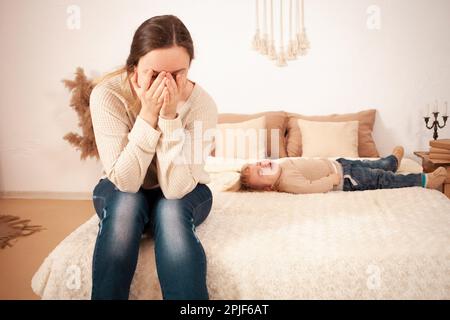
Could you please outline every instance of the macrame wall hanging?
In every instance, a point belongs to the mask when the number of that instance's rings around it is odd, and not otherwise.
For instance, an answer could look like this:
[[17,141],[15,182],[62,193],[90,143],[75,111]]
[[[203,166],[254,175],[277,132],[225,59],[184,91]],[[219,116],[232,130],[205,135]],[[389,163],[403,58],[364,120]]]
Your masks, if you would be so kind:
[[[287,60],[295,60],[299,56],[303,56],[307,54],[310,44],[306,34],[304,19],[304,0],[255,0],[256,24],[256,31],[253,40],[252,46],[254,50],[259,51],[262,55],[266,55],[270,60],[274,60],[277,66],[287,66]],[[278,51],[276,47],[274,27],[275,23],[278,25]],[[289,31],[288,38],[284,37],[285,21],[287,21]],[[284,5],[288,2],[287,16]],[[274,2],[278,3],[278,8],[274,8]],[[276,12],[278,20],[273,19]]]

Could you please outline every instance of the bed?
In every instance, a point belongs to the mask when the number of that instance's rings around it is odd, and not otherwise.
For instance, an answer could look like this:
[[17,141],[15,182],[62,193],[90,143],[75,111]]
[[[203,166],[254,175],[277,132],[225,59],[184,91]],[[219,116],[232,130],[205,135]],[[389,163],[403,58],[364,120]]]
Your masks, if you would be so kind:
[[[441,192],[417,187],[357,192],[332,192],[325,194],[298,195],[272,192],[223,192],[222,188],[236,178],[235,164],[224,166],[216,161],[208,161],[207,168],[211,177],[210,187],[214,196],[213,206],[209,218],[197,228],[197,235],[201,240],[207,255],[207,283],[211,299],[450,299],[450,201]],[[90,299],[92,255],[98,229],[98,216],[94,215],[60,243],[48,256],[34,275],[31,283],[33,291],[43,299]],[[155,265],[153,240],[148,236],[142,237],[137,269],[131,285],[130,299],[162,299]],[[411,159],[402,159],[399,173],[421,172],[421,167]]]

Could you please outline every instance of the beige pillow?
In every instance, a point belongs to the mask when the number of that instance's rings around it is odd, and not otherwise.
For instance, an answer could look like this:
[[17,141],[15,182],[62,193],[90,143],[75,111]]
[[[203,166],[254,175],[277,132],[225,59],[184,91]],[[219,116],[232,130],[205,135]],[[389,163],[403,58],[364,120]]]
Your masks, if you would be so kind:
[[330,122],[310,121],[301,119],[297,119],[298,125],[302,134],[303,157],[358,157],[358,131],[359,125],[358,121],[338,122]]
[[[218,124],[242,122],[265,116],[266,121],[267,137],[266,144],[267,156],[271,158],[278,158],[287,157],[285,140],[287,121],[288,120],[286,112],[282,111],[266,111],[268,112],[263,112],[251,114],[229,113],[219,113],[218,118]],[[215,156],[215,152],[213,149],[210,155]]]
[[217,124],[217,129],[215,139],[215,157],[242,159],[264,159],[266,156],[266,120],[264,116],[258,118],[246,121],[235,123],[227,123]]
[[379,154],[372,136],[372,133],[376,116],[376,109],[370,109],[368,110],[364,110],[356,113],[323,115],[317,116],[308,116],[295,113],[288,113],[286,145],[287,153],[289,157],[300,157],[302,154],[302,141],[300,129],[296,120],[299,119],[314,121],[336,122],[349,121],[359,121],[359,128],[358,145],[359,157],[379,157]]

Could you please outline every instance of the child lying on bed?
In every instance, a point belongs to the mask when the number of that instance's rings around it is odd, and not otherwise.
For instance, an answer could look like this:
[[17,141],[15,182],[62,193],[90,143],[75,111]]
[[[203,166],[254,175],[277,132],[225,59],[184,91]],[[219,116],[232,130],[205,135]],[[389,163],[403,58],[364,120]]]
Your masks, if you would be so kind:
[[395,174],[402,159],[404,152],[403,147],[397,146],[389,156],[376,160],[352,160],[341,158],[335,160],[323,159],[307,159],[299,157],[284,158],[273,160],[266,160],[254,163],[245,164],[241,169],[240,180],[237,185],[230,187],[228,191],[243,189],[286,192],[298,194],[313,193],[321,193],[339,190],[350,191],[396,188],[419,186],[434,189],[440,188],[446,178],[447,173],[445,167],[440,167],[431,173],[405,174]]

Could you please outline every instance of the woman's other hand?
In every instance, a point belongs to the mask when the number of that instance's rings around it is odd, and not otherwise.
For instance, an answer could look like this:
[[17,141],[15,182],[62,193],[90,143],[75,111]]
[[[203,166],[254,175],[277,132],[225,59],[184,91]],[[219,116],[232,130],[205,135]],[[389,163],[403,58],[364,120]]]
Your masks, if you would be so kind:
[[166,86],[166,72],[160,72],[155,80],[151,84],[151,80],[153,75],[153,70],[147,71],[143,79],[138,79],[138,74],[136,69],[131,78],[131,82],[135,91],[139,98],[141,102],[141,109],[139,115],[145,120],[149,123],[155,128],[157,123],[159,114],[163,105],[163,92]]
[[183,81],[183,75],[180,74],[176,75],[177,79],[176,82],[171,73],[166,73],[166,86],[163,91],[162,96],[163,105],[160,112],[160,116],[165,119],[172,119],[176,118],[177,114],[177,106],[181,99],[181,94],[184,88]]

